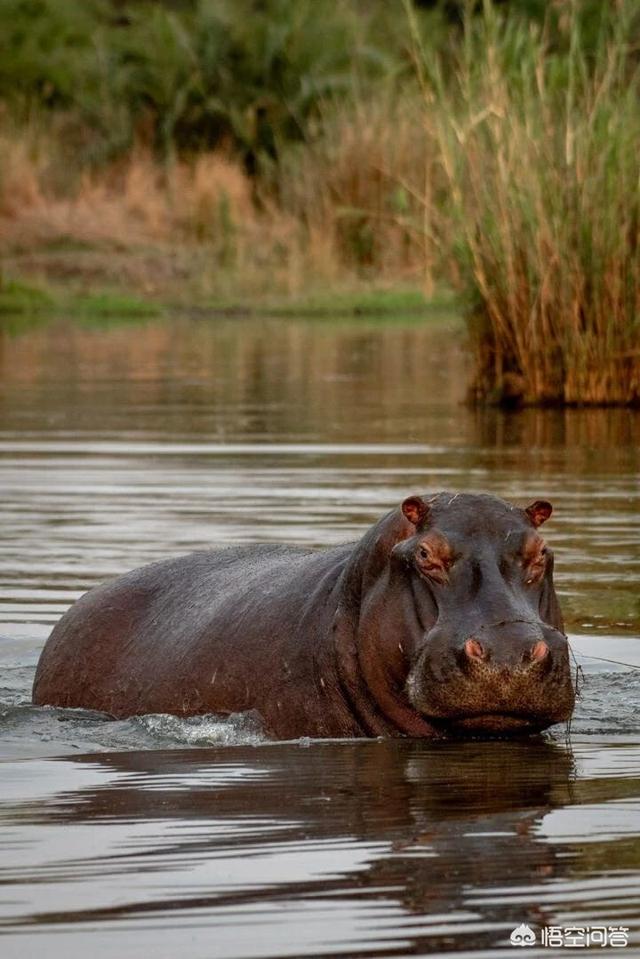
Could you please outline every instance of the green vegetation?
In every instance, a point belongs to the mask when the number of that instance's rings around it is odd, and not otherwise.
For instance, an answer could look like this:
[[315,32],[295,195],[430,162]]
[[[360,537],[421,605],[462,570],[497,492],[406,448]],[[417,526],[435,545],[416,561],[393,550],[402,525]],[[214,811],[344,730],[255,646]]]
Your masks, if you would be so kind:
[[0,280],[0,316],[23,316],[27,318],[62,314],[99,319],[113,317],[132,319],[160,315],[162,308],[158,303],[117,292],[103,291],[89,294],[77,291],[67,287],[45,287],[8,280]]
[[46,292],[31,285],[15,281],[4,281],[0,280],[0,315],[5,314],[31,315],[49,311],[53,303],[52,299]]
[[417,315],[423,317],[428,313],[442,313],[456,308],[451,295],[442,295],[427,299],[422,291],[415,289],[395,288],[393,289],[366,289],[350,292],[342,290],[309,296],[302,295],[290,300],[276,299],[271,301],[267,299],[262,307],[253,305],[253,312],[260,312],[280,316],[330,317],[335,316],[352,316],[385,317]]
[[[420,289],[396,287],[392,289],[371,288],[296,296],[283,298],[278,296],[221,298],[217,297],[190,302],[186,310],[208,316],[225,315],[324,318],[363,316],[391,319],[401,317],[404,321],[412,315],[421,322],[427,317],[459,316],[457,301],[449,292],[427,299]],[[134,320],[163,315],[169,308],[173,313],[185,307],[184,302],[136,297],[117,291],[104,290],[88,293],[67,284],[37,285],[5,280],[0,283],[0,313],[14,317],[70,316],[101,322],[108,319]]]
[[142,317],[157,316],[162,310],[158,304],[118,293],[111,293],[104,292],[75,296],[67,305],[67,311],[75,314],[101,318],[110,317],[122,317],[136,319]]
[[73,141],[79,162],[101,162],[129,148],[142,136],[167,157],[184,150],[207,150],[230,141],[250,168],[267,168],[285,142],[306,138],[308,122],[321,101],[330,96],[348,94],[356,82],[369,83],[397,70],[398,41],[385,50],[394,20],[379,1],[370,7],[346,0],[200,0],[181,2],[87,0],[4,0],[0,7],[0,96],[23,121],[35,111],[46,111]]
[[[112,291],[84,303],[89,312],[139,314],[161,301],[326,312],[407,312],[406,290],[454,290],[467,305],[470,335],[477,361],[471,396],[478,401],[525,403],[640,403],[640,78],[640,11],[635,0],[587,0],[435,3],[401,0],[7,0],[0,7],[0,229],[6,238],[4,270],[28,283],[42,276],[46,285]],[[0,289],[0,309],[30,310],[27,291]],[[415,293],[408,309],[421,309]]]

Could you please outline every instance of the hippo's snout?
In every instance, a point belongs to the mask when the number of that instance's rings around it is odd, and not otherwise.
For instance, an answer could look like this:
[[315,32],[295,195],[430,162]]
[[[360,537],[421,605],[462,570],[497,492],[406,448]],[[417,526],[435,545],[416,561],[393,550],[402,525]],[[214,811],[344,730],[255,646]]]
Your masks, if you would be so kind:
[[425,645],[408,677],[407,690],[410,701],[428,719],[444,729],[485,733],[503,733],[540,730],[569,718],[573,710],[575,698],[566,637],[559,631],[542,623],[513,621],[481,627],[456,642],[438,626],[427,636]]

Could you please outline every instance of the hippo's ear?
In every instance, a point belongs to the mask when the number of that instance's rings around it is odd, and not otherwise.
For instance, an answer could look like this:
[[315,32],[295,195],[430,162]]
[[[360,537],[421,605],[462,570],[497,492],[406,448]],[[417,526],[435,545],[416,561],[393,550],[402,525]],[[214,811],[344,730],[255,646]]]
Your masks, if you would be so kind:
[[537,500],[524,510],[532,523],[536,528],[543,524],[552,515],[552,505],[547,501],[541,500]]
[[424,524],[428,517],[430,512],[430,506],[419,496],[411,496],[404,500],[401,507],[404,515],[414,526],[418,527]]

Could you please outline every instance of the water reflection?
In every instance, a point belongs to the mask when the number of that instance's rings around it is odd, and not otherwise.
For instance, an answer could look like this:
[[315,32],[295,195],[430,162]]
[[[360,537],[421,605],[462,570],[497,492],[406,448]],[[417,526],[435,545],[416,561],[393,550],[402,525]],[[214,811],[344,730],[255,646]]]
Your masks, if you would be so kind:
[[[418,442],[532,452],[548,447],[581,452],[583,459],[573,467],[581,472],[596,450],[615,450],[621,459],[597,461],[598,468],[616,472],[620,462],[640,466],[640,413],[632,410],[591,409],[503,411],[490,408],[472,411],[463,406],[468,364],[459,325],[452,320],[318,321],[222,319],[196,321],[183,318],[101,329],[61,322],[19,335],[0,334],[1,404],[4,430],[84,433],[85,429],[95,436],[157,435],[164,438],[209,436],[235,441],[303,438],[307,442]],[[542,474],[555,467],[546,455],[537,464]]]
[[[55,951],[58,933],[106,928],[125,922],[133,940],[157,920],[171,944],[171,930],[189,928],[197,955],[204,954],[202,924],[223,925],[224,955],[272,955],[309,922],[299,953],[357,955],[364,944],[379,955],[495,948],[523,921],[535,928],[571,918],[575,922],[621,922],[634,914],[640,855],[640,749],[622,745],[613,751],[625,759],[604,772],[591,747],[578,746],[575,756],[564,746],[547,742],[430,744],[409,741],[244,747],[214,750],[104,754],[49,762],[41,772],[58,790],[39,797],[42,778],[10,765],[8,780],[21,780],[16,797],[0,807],[2,830],[18,836],[7,878],[20,881],[22,927],[45,924]],[[603,834],[602,819],[613,821],[621,803],[635,820],[613,837]],[[557,824],[561,812],[581,822],[580,835]],[[278,931],[277,920],[284,908],[294,911],[293,927]],[[15,905],[2,910],[5,929],[11,930]],[[335,929],[331,915],[338,902],[343,911]],[[271,924],[268,941],[260,940],[260,930]],[[251,941],[241,930],[255,923]],[[113,897],[115,880],[122,894]]]

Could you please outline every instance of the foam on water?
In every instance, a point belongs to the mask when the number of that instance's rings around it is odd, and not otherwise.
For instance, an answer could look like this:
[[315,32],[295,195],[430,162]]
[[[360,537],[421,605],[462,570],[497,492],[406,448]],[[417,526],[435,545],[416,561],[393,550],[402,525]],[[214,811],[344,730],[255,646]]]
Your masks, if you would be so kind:
[[13,746],[12,753],[17,755],[22,747],[26,754],[62,754],[73,750],[94,751],[109,751],[218,746],[257,745],[268,741],[255,714],[251,712],[221,716],[208,714],[183,718],[167,714],[152,714],[116,720],[102,713],[83,709],[61,709],[52,707],[10,706],[0,703],[0,721],[3,731],[3,747]]

